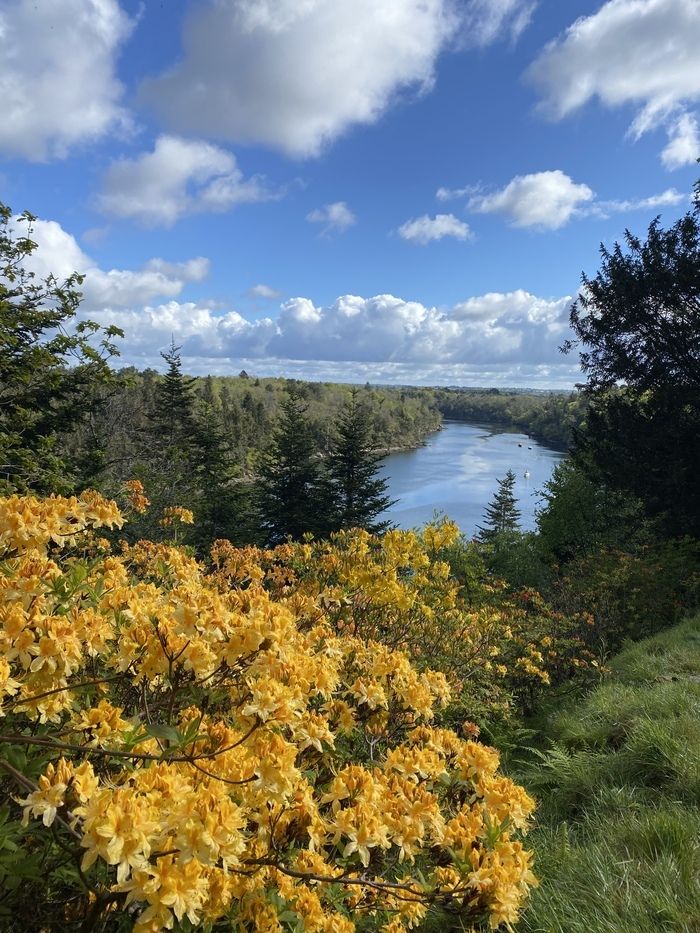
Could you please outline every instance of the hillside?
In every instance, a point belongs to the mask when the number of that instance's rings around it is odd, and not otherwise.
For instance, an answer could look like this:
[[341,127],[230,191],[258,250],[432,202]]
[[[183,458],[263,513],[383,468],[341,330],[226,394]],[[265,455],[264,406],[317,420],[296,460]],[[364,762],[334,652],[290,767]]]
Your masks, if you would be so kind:
[[535,851],[536,871],[542,883],[517,929],[529,933],[696,933],[700,928],[700,615],[627,649],[611,661],[611,677],[587,697],[555,715],[547,730],[555,745],[534,765],[518,776],[539,799],[537,828],[528,839]]

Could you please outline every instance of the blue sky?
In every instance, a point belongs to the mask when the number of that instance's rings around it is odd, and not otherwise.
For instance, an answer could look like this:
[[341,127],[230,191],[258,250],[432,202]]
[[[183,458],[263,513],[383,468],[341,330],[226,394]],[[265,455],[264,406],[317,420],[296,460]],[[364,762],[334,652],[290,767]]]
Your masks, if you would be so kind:
[[0,199],[35,214],[36,272],[85,272],[83,315],[125,328],[122,360],[139,366],[160,365],[159,351],[174,337],[191,372],[281,374],[356,381],[565,387],[578,380],[576,361],[558,354],[582,271],[596,272],[600,241],[610,245],[627,227],[641,233],[657,213],[669,224],[687,209],[700,153],[700,0],[247,0],[6,0],[0,11],[0,82],[5,110],[0,128]]

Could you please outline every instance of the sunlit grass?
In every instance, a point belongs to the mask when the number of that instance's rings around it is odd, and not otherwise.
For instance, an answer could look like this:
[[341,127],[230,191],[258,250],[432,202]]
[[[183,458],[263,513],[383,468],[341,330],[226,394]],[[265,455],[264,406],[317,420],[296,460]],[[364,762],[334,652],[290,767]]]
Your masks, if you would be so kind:
[[586,697],[554,716],[547,731],[555,744],[519,776],[540,799],[538,827],[529,838],[537,857],[536,871],[542,882],[517,930],[532,933],[700,933],[700,616],[626,650],[612,661],[613,677]]

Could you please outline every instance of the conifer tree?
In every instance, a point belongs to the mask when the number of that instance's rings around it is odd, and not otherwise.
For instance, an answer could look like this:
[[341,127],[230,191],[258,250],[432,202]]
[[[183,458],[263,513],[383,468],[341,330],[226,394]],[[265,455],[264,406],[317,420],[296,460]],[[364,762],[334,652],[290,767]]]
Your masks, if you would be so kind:
[[[117,327],[102,328],[90,320],[75,321],[82,296],[79,288],[83,280],[76,272],[62,281],[51,275],[41,281],[29,268],[37,244],[31,239],[34,216],[26,212],[15,219],[10,207],[0,202],[0,492],[31,489],[47,492],[71,492],[82,480],[80,462],[71,463],[63,444],[65,437],[83,423],[100,402],[105,389],[113,384],[113,374],[107,361],[119,353],[113,338],[124,336]],[[99,470],[99,451],[84,460],[88,471]]]
[[342,410],[337,428],[335,441],[331,449],[326,466],[330,505],[330,531],[358,527],[364,528],[372,533],[379,533],[387,529],[391,523],[387,520],[377,521],[377,517],[394,503],[387,494],[387,481],[377,475],[382,456],[374,452],[368,409],[360,403],[358,389],[353,389],[349,400]]
[[180,444],[188,446],[192,439],[195,420],[194,411],[196,379],[183,375],[180,352],[181,348],[172,342],[169,350],[160,354],[168,366],[165,375],[156,388],[155,408],[152,414],[152,422],[159,432],[158,441],[168,447]]
[[319,516],[318,509],[321,493],[318,454],[306,415],[306,407],[298,391],[292,387],[281,407],[281,416],[269,447],[260,461],[257,500],[263,537],[268,544],[276,544],[289,537],[299,540],[306,532],[317,533],[325,523],[323,516]]
[[205,556],[214,540],[225,538],[239,545],[248,544],[255,540],[256,536],[247,485],[237,482],[237,470],[220,414],[203,402],[197,412],[193,456],[191,463],[195,488],[190,506],[195,514],[197,520],[190,537],[200,555]]
[[490,503],[486,508],[484,525],[478,527],[478,539],[484,543],[493,544],[505,533],[516,533],[520,531],[519,523],[521,514],[517,506],[514,494],[515,476],[513,470],[508,470],[504,478],[498,481],[498,489]]
[[133,473],[144,483],[151,507],[145,515],[131,522],[126,536],[148,537],[156,540],[162,535],[158,524],[164,509],[173,506],[182,506],[193,509],[194,501],[197,497],[197,480],[196,469],[198,432],[195,411],[195,379],[183,375],[180,348],[172,343],[169,349],[160,354],[167,364],[166,374],[156,382],[153,394],[153,406],[142,431],[139,460]]

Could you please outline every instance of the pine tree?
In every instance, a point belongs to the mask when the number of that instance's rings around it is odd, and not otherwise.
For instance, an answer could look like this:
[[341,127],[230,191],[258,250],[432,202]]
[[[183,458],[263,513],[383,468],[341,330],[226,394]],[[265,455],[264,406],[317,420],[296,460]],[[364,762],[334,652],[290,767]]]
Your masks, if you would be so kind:
[[318,454],[306,416],[306,407],[297,389],[291,389],[281,408],[281,416],[270,446],[264,454],[260,463],[257,499],[263,535],[267,543],[274,545],[288,538],[299,539],[307,532],[315,533],[324,525],[323,516],[317,515],[321,491]]
[[376,521],[377,517],[394,503],[387,494],[387,481],[377,475],[382,456],[375,453],[372,443],[372,432],[367,409],[360,402],[358,390],[353,389],[349,400],[342,410],[337,428],[337,435],[326,463],[327,483],[330,495],[330,531],[361,526],[372,533],[379,533],[386,530],[390,524],[389,520]]
[[515,476],[513,470],[508,470],[504,478],[498,481],[498,490],[490,503],[486,508],[484,525],[478,527],[478,539],[484,543],[493,544],[505,533],[512,533],[520,531],[519,523],[521,514],[517,506],[514,494]]
[[180,444],[188,445],[192,439],[195,420],[194,413],[196,379],[184,376],[182,372],[182,363],[180,353],[181,348],[172,342],[169,350],[160,354],[169,367],[156,389],[155,408],[152,414],[152,420],[158,431],[158,438],[161,444],[170,447]]
[[162,534],[158,524],[164,509],[174,506],[193,508],[197,495],[197,481],[196,470],[198,430],[195,409],[195,380],[183,374],[179,347],[172,343],[168,351],[162,352],[161,356],[168,365],[166,373],[156,383],[153,394],[153,406],[147,417],[140,440],[139,462],[133,473],[144,483],[151,507],[145,515],[131,522],[126,536],[148,537],[157,540]]

